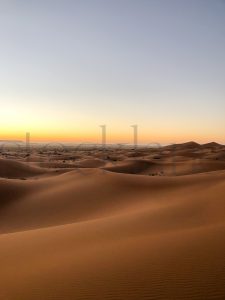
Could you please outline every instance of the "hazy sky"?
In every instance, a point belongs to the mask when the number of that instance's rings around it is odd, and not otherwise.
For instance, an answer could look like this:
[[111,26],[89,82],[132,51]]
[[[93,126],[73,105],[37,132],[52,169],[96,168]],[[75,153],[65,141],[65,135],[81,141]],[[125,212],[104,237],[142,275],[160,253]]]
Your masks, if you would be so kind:
[[113,0],[109,1],[29,0],[0,0],[0,138],[20,138],[29,130],[33,139],[65,139],[77,141],[98,141],[101,132],[98,125],[107,124],[108,140],[128,142],[132,137],[132,124],[138,124],[140,142],[174,142],[192,140],[203,142],[213,140],[225,143],[225,0],[219,0],[163,0]]

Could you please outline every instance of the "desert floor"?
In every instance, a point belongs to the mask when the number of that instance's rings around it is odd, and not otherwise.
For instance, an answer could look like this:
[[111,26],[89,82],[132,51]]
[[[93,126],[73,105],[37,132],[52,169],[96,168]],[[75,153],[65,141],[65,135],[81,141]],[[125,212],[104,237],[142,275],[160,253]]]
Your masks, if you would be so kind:
[[122,147],[105,149],[91,148],[67,149],[33,148],[27,153],[26,149],[8,149],[0,147],[0,300],[91,299],[105,300],[110,299],[138,299],[225,299],[225,147],[214,143],[202,145],[192,142],[160,148],[150,148],[126,149]]

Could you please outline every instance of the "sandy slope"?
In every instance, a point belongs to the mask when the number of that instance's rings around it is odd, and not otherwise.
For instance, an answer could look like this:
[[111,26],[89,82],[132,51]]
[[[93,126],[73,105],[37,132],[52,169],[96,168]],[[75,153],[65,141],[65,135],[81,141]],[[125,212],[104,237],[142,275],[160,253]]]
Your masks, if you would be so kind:
[[[154,176],[139,175],[146,170],[153,172],[152,166],[160,163],[145,158],[127,158],[124,152],[124,161],[111,165],[112,170],[96,169],[94,158],[91,162],[94,167],[88,169],[89,160],[84,158],[88,163],[83,169],[62,169],[58,172],[52,169],[37,168],[29,163],[18,163],[11,160],[1,171],[0,190],[0,299],[8,300],[53,299],[190,299],[225,299],[225,237],[225,168],[222,161],[203,159],[201,172],[183,176],[181,171],[177,176]],[[188,156],[180,158],[181,163],[191,166],[192,161]],[[170,157],[164,157],[161,163],[167,169]],[[190,148],[199,146],[187,143],[188,154]],[[14,179],[20,178],[22,173],[26,180]],[[0,161],[4,167],[6,162]],[[133,172],[138,174],[124,174]]]
[[32,167],[22,162],[16,161],[17,160],[4,159],[0,159],[0,177],[11,178],[16,178],[31,177],[43,174],[46,173],[44,172],[46,171],[36,167]]
[[225,161],[221,161],[201,159],[202,160],[188,159],[180,160],[180,158],[175,157],[172,159],[165,160],[162,162],[156,162],[151,160],[141,159],[126,160],[118,163],[115,163],[111,166],[107,166],[103,169],[110,171],[118,173],[137,174],[152,175],[150,176],[161,175],[166,175],[173,176],[193,174],[198,173],[209,172],[219,170],[225,170]]

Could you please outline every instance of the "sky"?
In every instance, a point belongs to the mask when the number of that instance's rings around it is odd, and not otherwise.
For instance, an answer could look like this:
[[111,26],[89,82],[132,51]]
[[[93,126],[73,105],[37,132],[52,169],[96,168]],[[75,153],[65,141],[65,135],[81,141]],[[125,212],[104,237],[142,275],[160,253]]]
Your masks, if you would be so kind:
[[26,132],[30,132],[32,141],[52,141],[99,142],[101,137],[101,125],[107,125],[107,142],[132,142],[134,124],[138,125],[138,142],[143,143],[170,143],[194,140],[200,142],[216,141],[225,144],[225,0],[91,0],[0,0],[0,139],[24,139]]

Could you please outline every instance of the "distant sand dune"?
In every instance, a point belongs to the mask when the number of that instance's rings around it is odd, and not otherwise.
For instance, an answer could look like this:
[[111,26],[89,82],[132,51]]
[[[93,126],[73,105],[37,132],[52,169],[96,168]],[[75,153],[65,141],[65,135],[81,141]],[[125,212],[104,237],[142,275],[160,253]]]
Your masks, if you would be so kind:
[[199,173],[209,172],[219,170],[225,170],[225,161],[215,161],[192,159],[182,159],[174,157],[175,158],[160,162],[154,162],[151,160],[128,160],[116,163],[113,165],[108,167],[104,167],[104,169],[110,171],[118,173],[136,174],[153,175],[165,175],[172,176],[185,175]]

